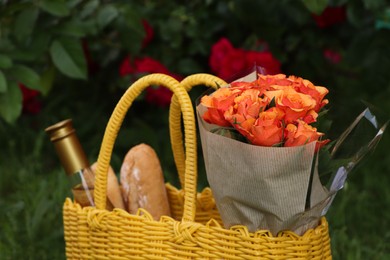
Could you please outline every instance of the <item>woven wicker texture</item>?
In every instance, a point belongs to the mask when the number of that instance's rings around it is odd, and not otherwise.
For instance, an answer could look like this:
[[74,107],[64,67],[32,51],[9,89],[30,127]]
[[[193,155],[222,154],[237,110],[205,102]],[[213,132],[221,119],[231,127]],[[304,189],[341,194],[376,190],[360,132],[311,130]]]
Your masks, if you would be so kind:
[[[63,207],[64,231],[67,259],[258,259],[331,259],[330,241],[326,219],[321,219],[321,223],[314,229],[308,230],[302,237],[288,231],[282,232],[275,236],[266,231],[251,233],[243,226],[236,226],[225,230],[221,225],[221,221],[210,189],[208,188],[197,194],[196,132],[193,106],[187,92],[195,85],[215,86],[216,82],[219,86],[225,82],[215,77],[205,74],[193,75],[180,82],[166,75],[160,74],[153,74],[141,78],[129,87],[116,106],[106,128],[99,155],[95,189],[95,199],[96,207],[81,207],[67,198]],[[141,209],[134,215],[120,209],[105,211],[107,179],[106,173],[108,169],[115,140],[126,113],[137,96],[149,85],[162,85],[173,91],[174,95],[171,106],[170,119],[171,140],[175,161],[183,189],[178,189],[168,184],[166,185],[172,213],[172,217],[164,216],[156,222],[147,211]],[[181,128],[181,116],[184,123],[184,144]]]

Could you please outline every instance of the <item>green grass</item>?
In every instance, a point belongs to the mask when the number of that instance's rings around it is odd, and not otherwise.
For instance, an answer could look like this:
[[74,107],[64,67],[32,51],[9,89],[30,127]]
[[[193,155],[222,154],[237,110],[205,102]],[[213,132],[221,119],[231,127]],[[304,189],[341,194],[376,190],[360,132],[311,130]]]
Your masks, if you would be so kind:
[[1,210],[0,217],[0,259],[64,259],[64,247],[61,206],[65,197],[69,194],[66,179],[60,167],[49,169],[46,168],[45,155],[41,153],[39,146],[43,138],[38,135],[38,137],[30,148],[32,152],[25,155],[17,140],[9,140],[9,150],[2,150],[0,162],[1,170],[0,180],[1,185],[0,206]]
[[[22,117],[16,126],[10,126],[0,122],[0,141],[2,145],[0,153],[0,259],[65,259],[65,245],[63,237],[62,214],[62,207],[65,197],[70,196],[66,177],[55,154],[52,145],[43,131],[46,126],[59,118],[48,119],[48,115],[45,110],[42,115],[35,117]],[[390,259],[390,155],[387,150],[390,143],[388,131],[376,150],[368,159],[364,165],[350,175],[345,187],[336,197],[332,206],[327,216],[330,227],[333,259],[349,259],[353,260],[366,259]],[[131,145],[140,140],[146,141],[157,131],[167,135],[167,129],[163,127],[148,129],[149,122],[157,123],[146,116],[140,121],[136,122],[137,127],[144,127],[143,136],[139,137],[131,136],[137,134],[131,126],[125,123],[121,131],[113,158],[113,163],[117,165],[120,161],[120,155]],[[91,124],[84,126],[76,119],[76,127],[80,127],[80,139],[92,158],[96,155],[100,144],[100,140],[105,124]],[[157,146],[160,154],[169,154],[169,143],[160,143],[160,139],[153,138],[149,140]],[[162,155],[163,165],[172,159],[171,155]],[[82,118],[88,116],[82,113],[76,116]],[[108,120],[101,117],[101,121]]]

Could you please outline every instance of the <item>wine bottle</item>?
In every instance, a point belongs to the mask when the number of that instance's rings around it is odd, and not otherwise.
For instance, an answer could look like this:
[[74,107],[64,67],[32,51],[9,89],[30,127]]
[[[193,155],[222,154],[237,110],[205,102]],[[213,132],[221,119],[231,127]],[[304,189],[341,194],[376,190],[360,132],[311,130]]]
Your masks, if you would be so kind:
[[70,185],[72,190],[74,200],[83,207],[88,206],[94,206],[94,200],[93,196],[94,186],[94,174],[90,167],[87,157],[83,150],[75,131],[71,119],[67,119],[46,128],[45,131],[49,136],[55,147],[57,154],[66,173],[69,178]]

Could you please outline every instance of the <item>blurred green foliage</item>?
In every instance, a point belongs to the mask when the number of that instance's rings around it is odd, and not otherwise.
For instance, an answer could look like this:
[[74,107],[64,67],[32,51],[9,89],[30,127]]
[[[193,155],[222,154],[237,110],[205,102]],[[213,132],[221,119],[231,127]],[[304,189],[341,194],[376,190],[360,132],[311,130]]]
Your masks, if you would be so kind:
[[[200,72],[211,73],[208,61],[212,45],[222,37],[227,37],[235,46],[257,51],[259,40],[266,42],[274,56],[282,63],[282,73],[297,75],[329,88],[329,115],[333,122],[334,136],[344,129],[363,108],[362,100],[375,105],[389,118],[390,110],[390,14],[390,3],[385,0],[331,0],[301,1],[287,0],[273,1],[227,0],[163,1],[43,0],[35,1],[0,1],[0,259],[64,259],[64,247],[61,210],[64,198],[69,195],[65,177],[53,149],[43,130],[47,126],[66,118],[72,118],[81,142],[92,161],[96,160],[106,123],[115,105],[124,91],[135,78],[119,77],[119,66],[127,54],[133,58],[149,56],[159,61],[172,72],[184,76]],[[390,209],[390,155],[388,151],[390,140],[387,132],[380,144],[364,165],[351,175],[345,188],[337,196],[328,214],[330,225],[334,259],[390,259]],[[177,184],[168,138],[168,131],[167,108],[158,107],[140,98],[129,110],[118,137],[111,163],[117,170],[126,151],[138,142],[147,142],[155,148],[162,162],[167,180]],[[41,93],[38,98],[42,105],[40,113],[33,115],[23,113],[23,96],[18,83]],[[320,27],[315,19],[315,14],[322,14],[326,7],[341,7],[345,8],[345,20],[336,24]],[[153,29],[153,40],[144,47],[142,41],[146,35],[142,23],[145,19]],[[200,187],[207,185],[200,162]],[[204,89],[197,89],[190,94],[195,99]],[[329,49],[334,57],[324,55]]]

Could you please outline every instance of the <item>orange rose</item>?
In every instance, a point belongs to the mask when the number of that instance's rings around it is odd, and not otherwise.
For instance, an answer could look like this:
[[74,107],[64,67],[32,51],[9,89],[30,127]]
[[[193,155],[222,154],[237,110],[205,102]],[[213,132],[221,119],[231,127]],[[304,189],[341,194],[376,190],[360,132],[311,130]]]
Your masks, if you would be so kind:
[[234,101],[236,105],[233,107],[237,109],[237,113],[244,115],[245,118],[249,117],[258,118],[260,112],[265,108],[268,103],[268,99],[263,99],[259,97],[260,93],[260,91],[255,89],[250,89],[243,91],[241,95],[236,97]]
[[288,77],[295,81],[294,89],[301,93],[309,95],[316,101],[316,105],[314,109],[317,112],[325,105],[329,102],[328,100],[323,98],[329,93],[327,92],[329,92],[327,88],[320,86],[316,86],[308,80],[293,76]]
[[[291,87],[287,87],[282,90],[267,91],[265,94],[270,100],[275,99],[276,106],[282,109],[285,113],[285,123],[288,124],[300,119],[304,118],[311,110],[313,110],[316,105],[315,100],[311,96],[297,92]],[[316,116],[315,116],[311,118],[316,118]],[[310,112],[312,114],[314,112]]]
[[318,114],[314,111],[316,110],[311,110],[309,111],[308,111],[306,115],[302,118],[303,121],[308,124],[313,123],[317,121]]
[[250,82],[236,81],[238,82],[234,82],[230,83],[230,87],[229,88],[233,90],[237,89],[242,90],[254,88],[258,88],[258,87],[255,80],[254,82]]
[[282,125],[280,120],[283,116],[283,111],[275,107],[260,113],[257,119],[252,117],[245,118],[243,115],[238,113],[231,116],[230,121],[234,128],[247,138],[249,142],[255,145],[271,146],[282,141],[283,133]]
[[283,86],[290,86],[293,84],[292,83],[288,78],[287,80],[286,75],[282,74],[277,74],[275,75],[258,75],[257,83],[259,86],[268,90],[270,90],[272,85]]
[[210,96],[204,96],[200,102],[208,108],[203,117],[205,121],[223,126],[232,126],[251,143],[255,145],[268,146],[272,146],[284,143],[284,146],[293,146],[302,145],[309,142],[316,141],[318,148],[330,141],[329,140],[321,141],[317,140],[325,134],[317,133],[317,129],[309,125],[309,124],[317,121],[318,111],[329,101],[324,98],[328,91],[325,87],[315,86],[309,81],[299,77],[291,76],[287,77],[283,74],[277,74],[275,75],[258,75],[258,79],[252,82],[232,82],[229,88],[221,88],[216,91]]
[[251,134],[251,132],[250,134],[251,128],[256,120],[255,118],[249,117],[251,118],[246,118],[240,114],[235,114],[231,116],[230,121],[230,125],[234,127],[240,134],[247,138],[250,138]]
[[254,145],[271,146],[282,142],[283,136],[283,128],[282,124],[280,120],[284,115],[283,111],[275,107],[261,113],[257,119],[252,117],[246,118],[240,114],[235,114],[231,116],[230,121],[233,127],[241,134],[248,139],[249,142]]
[[268,146],[272,146],[281,143],[283,140],[283,126],[281,120],[284,115],[283,111],[278,108],[274,107],[267,110],[268,111],[261,112],[259,117],[256,121],[252,127],[251,136],[247,138],[251,143],[255,145]]
[[201,100],[201,104],[208,108],[203,117],[204,120],[209,123],[216,124],[222,126],[230,126],[229,122],[225,120],[224,115],[225,111],[229,109],[229,108],[234,102],[235,97],[240,93],[237,91],[233,91],[228,88],[220,88],[211,96],[203,96]]
[[311,142],[316,141],[322,136],[325,134],[318,132],[317,133],[317,129],[309,125],[303,121],[302,120],[298,120],[298,126],[297,126],[293,124],[288,124],[285,129],[286,129],[286,141],[284,146],[287,147],[303,145]]
[[250,129],[253,124],[259,116],[260,112],[264,110],[269,101],[265,99],[259,97],[260,91],[255,89],[248,89],[243,91],[241,95],[236,97],[234,100],[234,104],[225,112],[224,116],[226,121],[227,121],[243,135],[247,137],[250,135]]
[[317,113],[324,105],[328,104],[328,100],[324,98],[329,91],[324,87],[320,86],[316,86],[308,80],[304,79],[300,77],[292,76],[287,77],[283,74],[279,74],[274,76],[264,75],[259,75],[259,79],[257,80],[259,85],[268,85],[267,90],[282,90],[289,86],[293,87],[297,92],[311,96],[316,102],[316,104],[314,108]]

